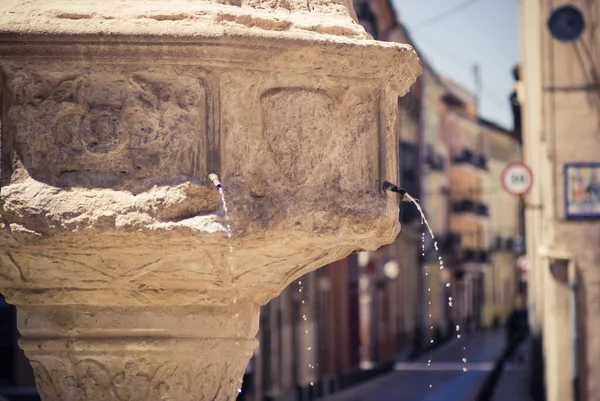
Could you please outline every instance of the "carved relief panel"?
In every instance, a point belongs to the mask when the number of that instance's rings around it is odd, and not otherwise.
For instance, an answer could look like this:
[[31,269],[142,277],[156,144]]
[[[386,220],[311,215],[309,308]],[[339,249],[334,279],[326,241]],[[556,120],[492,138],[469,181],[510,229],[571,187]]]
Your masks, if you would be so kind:
[[[227,171],[243,171],[254,178],[252,182],[258,187],[268,185],[282,185],[287,187],[324,184],[337,186],[342,189],[353,190],[371,188],[377,179],[379,166],[379,91],[374,83],[346,82],[342,84],[328,77],[314,76],[308,82],[305,77],[297,75],[273,74],[266,79],[250,73],[242,75],[232,73],[222,76],[222,100],[228,106],[223,108],[223,128],[225,145],[230,151],[224,156]],[[264,189],[257,188],[257,192],[264,193]]]
[[58,68],[44,66],[6,67],[5,73],[10,94],[7,129],[18,157],[33,178],[55,186],[66,187],[79,186],[101,188],[118,188],[140,193],[153,185],[172,184],[203,179],[207,173],[206,159],[213,125],[214,108],[206,74],[198,68],[171,67],[149,68],[97,65],[88,67],[63,65]]

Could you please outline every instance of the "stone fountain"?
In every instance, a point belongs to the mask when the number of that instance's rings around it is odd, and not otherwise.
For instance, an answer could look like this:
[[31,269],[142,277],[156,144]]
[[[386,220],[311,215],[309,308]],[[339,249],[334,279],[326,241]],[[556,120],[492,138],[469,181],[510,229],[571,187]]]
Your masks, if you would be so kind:
[[[351,4],[343,0],[3,0],[0,5],[1,170],[0,181],[0,291],[17,309],[21,344],[33,367],[43,401],[83,401],[234,400],[245,366],[257,344],[259,308],[300,276],[358,250],[373,250],[394,240],[399,230],[396,195],[382,191],[383,181],[397,179],[397,98],[405,94],[420,72],[417,56],[409,46],[372,41],[358,24]],[[219,195],[207,177],[216,172],[226,189],[234,238],[228,241]]]

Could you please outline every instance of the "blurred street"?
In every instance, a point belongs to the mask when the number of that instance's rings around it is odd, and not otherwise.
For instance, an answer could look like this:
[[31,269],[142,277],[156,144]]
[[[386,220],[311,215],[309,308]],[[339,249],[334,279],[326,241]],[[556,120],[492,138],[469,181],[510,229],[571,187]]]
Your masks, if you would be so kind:
[[[469,401],[475,400],[480,387],[493,368],[496,361],[504,349],[505,345],[504,333],[500,331],[496,332],[486,331],[473,334],[461,340],[454,340],[431,354],[431,366],[427,366],[429,356],[425,355],[414,362],[407,362],[397,363],[395,372],[358,387],[353,388],[325,399],[329,401]],[[467,364],[463,363],[462,358],[467,358]],[[466,365],[467,371],[462,370]]]

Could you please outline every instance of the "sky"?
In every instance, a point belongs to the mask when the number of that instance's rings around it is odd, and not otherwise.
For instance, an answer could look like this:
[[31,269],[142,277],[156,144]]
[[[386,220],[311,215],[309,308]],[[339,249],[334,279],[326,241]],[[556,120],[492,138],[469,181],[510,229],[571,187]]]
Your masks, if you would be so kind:
[[400,20],[409,30],[416,45],[436,71],[452,79],[471,91],[475,91],[474,64],[479,64],[482,81],[482,95],[480,101],[480,115],[498,123],[507,128],[512,128],[512,116],[508,98],[513,84],[512,69],[520,57],[519,8],[519,0],[392,0]]

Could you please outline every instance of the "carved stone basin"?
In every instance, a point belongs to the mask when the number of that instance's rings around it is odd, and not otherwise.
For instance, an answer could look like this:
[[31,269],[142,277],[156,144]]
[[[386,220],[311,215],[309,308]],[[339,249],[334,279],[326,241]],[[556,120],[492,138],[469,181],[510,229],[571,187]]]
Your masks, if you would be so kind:
[[[116,1],[4,0],[0,6],[0,65],[2,73],[2,124],[0,194],[0,292],[17,307],[21,344],[33,366],[42,400],[142,400],[234,400],[247,362],[255,348],[259,309],[299,276],[360,249],[372,250],[393,241],[399,231],[396,197],[381,191],[382,182],[397,179],[396,99],[405,93],[421,71],[410,46],[370,41],[347,3],[330,1]],[[218,173],[225,188],[233,236],[229,241],[219,195],[207,178],[210,172]]]

